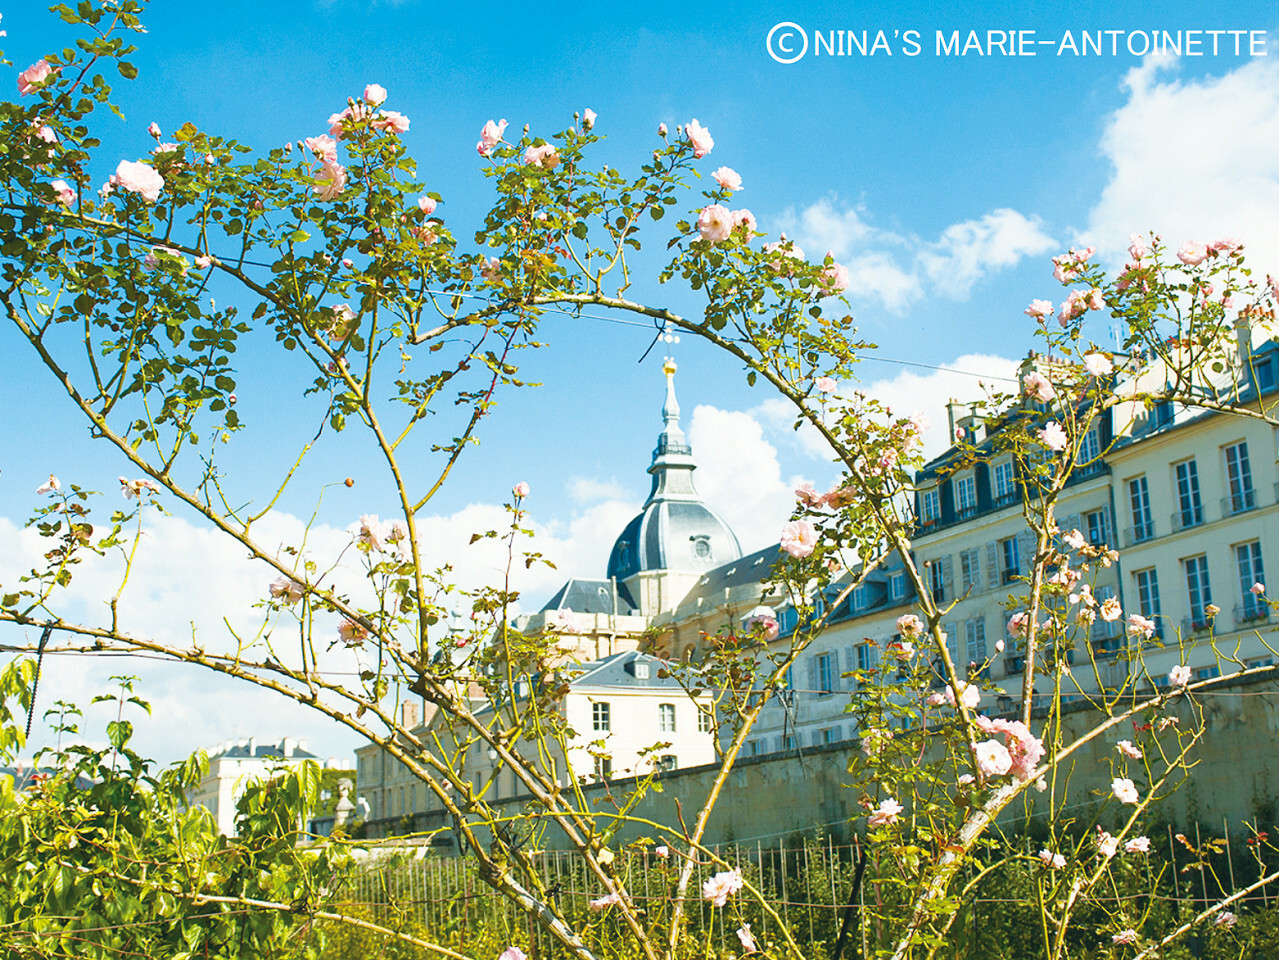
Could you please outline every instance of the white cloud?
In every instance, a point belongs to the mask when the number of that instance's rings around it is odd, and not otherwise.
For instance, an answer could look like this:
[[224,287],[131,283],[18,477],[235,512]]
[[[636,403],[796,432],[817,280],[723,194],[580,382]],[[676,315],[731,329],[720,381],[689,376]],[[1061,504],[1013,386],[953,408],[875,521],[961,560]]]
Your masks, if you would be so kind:
[[933,292],[959,301],[968,298],[974,285],[991,273],[1015,266],[1023,257],[1039,255],[1055,246],[1040,220],[1006,208],[946,227],[935,241],[882,230],[867,222],[864,208],[854,207],[839,211],[830,199],[825,198],[797,213],[789,211],[781,217],[781,224],[813,260],[829,250],[837,260],[847,263],[850,273],[849,297],[856,299],[874,299],[893,312],[903,312],[911,303]]
[[627,498],[627,492],[622,484],[614,480],[603,481],[597,478],[579,477],[573,477],[568,482],[569,493],[573,500],[580,503],[585,503],[603,500],[621,500]]
[[902,416],[921,410],[928,418],[931,425],[924,435],[924,456],[929,459],[943,452],[949,446],[947,404],[951,398],[967,404],[998,392],[1011,392],[1016,390],[1015,376],[1019,361],[988,354],[966,354],[945,365],[947,369],[926,371],[906,367],[894,376],[868,382],[864,388],[866,393],[876,398]]
[[1110,116],[1099,148],[1114,169],[1079,241],[1096,245],[1112,266],[1121,262],[1130,233],[1155,230],[1173,250],[1186,240],[1210,241],[1226,235],[1243,238],[1251,265],[1262,274],[1279,270],[1279,62],[1261,57],[1221,76],[1187,80],[1177,79],[1178,61],[1150,58],[1125,76],[1128,101]]

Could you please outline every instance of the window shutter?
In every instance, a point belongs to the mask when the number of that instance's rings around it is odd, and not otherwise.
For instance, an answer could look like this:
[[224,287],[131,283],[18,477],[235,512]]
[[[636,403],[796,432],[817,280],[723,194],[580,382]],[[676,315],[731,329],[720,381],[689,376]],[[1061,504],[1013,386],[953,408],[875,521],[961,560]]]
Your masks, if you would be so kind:
[[952,622],[943,625],[943,629],[947,635],[946,643],[952,662],[959,666],[960,664],[960,659],[958,655],[959,643],[959,639],[956,624]]
[[857,684],[856,677],[851,675],[857,669],[856,656],[856,651],[853,646],[849,645],[844,648],[845,666],[844,672],[850,674],[845,681],[845,689],[849,692],[855,691]]
[[1024,576],[1028,576],[1033,564],[1036,540],[1034,534],[1029,530],[1023,530],[1017,535],[1018,545],[1018,559],[1021,568],[1019,572]]
[[951,555],[947,555],[941,558],[944,588],[947,602],[953,601],[955,597],[953,559]]
[[818,681],[817,654],[809,655],[808,662],[808,670],[807,697],[811,698],[816,696],[819,688]]
[[996,542],[992,541],[986,544],[986,561],[987,587],[991,590],[997,589],[1001,583],[1000,557]]

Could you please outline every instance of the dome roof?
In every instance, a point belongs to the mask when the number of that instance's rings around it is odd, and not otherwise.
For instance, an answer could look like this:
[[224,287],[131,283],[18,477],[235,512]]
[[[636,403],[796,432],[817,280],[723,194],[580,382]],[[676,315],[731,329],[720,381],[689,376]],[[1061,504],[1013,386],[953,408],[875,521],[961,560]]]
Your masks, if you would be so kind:
[[741,557],[742,552],[736,537],[723,518],[705,504],[694,487],[692,474],[696,467],[679,423],[679,409],[674,390],[675,363],[668,360],[663,369],[667,377],[666,397],[663,409],[664,425],[648,471],[653,477],[651,493],[641,512],[629,522],[615,543],[609,559],[608,576],[624,579],[644,570],[667,569],[694,571],[708,570]]

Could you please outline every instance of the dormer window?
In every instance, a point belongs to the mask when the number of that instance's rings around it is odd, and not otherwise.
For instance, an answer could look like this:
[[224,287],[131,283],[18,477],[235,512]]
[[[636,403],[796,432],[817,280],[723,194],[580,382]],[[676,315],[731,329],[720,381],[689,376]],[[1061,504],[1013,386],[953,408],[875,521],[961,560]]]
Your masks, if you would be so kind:
[[694,558],[701,561],[708,561],[713,559],[712,552],[712,546],[710,540],[710,536],[705,534],[699,534],[690,536],[691,547]]

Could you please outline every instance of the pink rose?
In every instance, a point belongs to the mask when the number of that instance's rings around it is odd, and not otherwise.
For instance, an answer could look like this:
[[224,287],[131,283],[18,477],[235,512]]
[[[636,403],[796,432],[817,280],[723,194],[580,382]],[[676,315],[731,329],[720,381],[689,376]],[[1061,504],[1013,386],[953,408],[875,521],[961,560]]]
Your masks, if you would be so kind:
[[1128,839],[1123,846],[1126,853],[1149,853],[1150,849],[1150,839],[1144,835]]
[[47,143],[53,144],[57,143],[58,139],[56,133],[53,128],[45,124],[41,124],[37,121],[33,125],[36,129],[36,136],[41,140]]
[[817,544],[817,531],[815,527],[810,521],[801,519],[787,523],[782,530],[779,543],[780,549],[794,558],[803,558],[812,554]]
[[515,946],[508,946],[499,956],[496,960],[527,960],[527,957],[521,949]]
[[667,125],[664,122],[659,124],[658,132],[659,136],[664,138],[667,137],[668,133]]
[[834,393],[838,388],[838,382],[830,377],[823,376],[818,378],[814,381],[814,388],[823,394],[827,394]]
[[595,126],[597,115],[592,109],[588,108],[584,110],[582,117],[582,123],[583,129],[589,131]]
[[499,278],[501,274],[501,262],[498,257],[490,257],[484,261],[480,271],[482,277],[488,280],[495,280]]
[[1034,299],[1024,312],[1027,315],[1037,320],[1042,320],[1049,316],[1053,313],[1054,309],[1052,302],[1047,300],[1039,299]]
[[350,648],[361,645],[368,637],[368,631],[361,624],[344,617],[338,629],[339,639]]
[[1214,925],[1228,929],[1234,926],[1237,921],[1237,917],[1233,912],[1226,910],[1222,910],[1214,919]]
[[744,884],[744,879],[739,869],[734,869],[715,874],[703,882],[703,896],[714,906],[721,907],[726,905],[728,897],[740,891]]
[[480,141],[477,144],[477,151],[482,156],[490,156],[493,150],[502,140],[507,123],[505,119],[496,122],[490,119],[483,127]]
[[541,145],[529,146],[524,153],[523,161],[527,165],[539,166],[545,169],[553,168],[559,161],[558,152],[553,144],[542,144]]
[[148,202],[156,202],[164,185],[163,177],[152,167],[145,163],[130,161],[121,161],[118,165],[116,171],[109,180],[110,184],[129,192],[138,193]]
[[1084,367],[1091,376],[1098,377],[1111,374],[1114,368],[1111,360],[1106,355],[1099,352],[1092,352],[1085,355],[1083,359]]
[[1208,256],[1208,250],[1205,244],[1188,241],[1179,248],[1177,255],[1178,259],[1184,264],[1190,266],[1196,265],[1202,262]]
[[1139,614],[1132,614],[1128,617],[1127,624],[1127,632],[1129,636],[1134,637],[1140,636],[1145,639],[1149,639],[1154,636],[1156,630],[1156,626],[1155,622]]
[[[972,710],[979,705],[981,694],[979,689],[975,684],[959,681],[958,699],[967,709]],[[947,705],[953,707],[957,707],[957,699],[954,687],[947,685],[942,692],[943,698]]]
[[685,127],[685,132],[693,147],[694,157],[699,159],[713,150],[714,142],[710,134],[696,119],[691,119]]
[[1137,804],[1141,798],[1133,780],[1126,778],[1113,778],[1112,783],[1112,793],[1116,799],[1125,804]]
[[[848,270],[843,264],[833,263],[822,270],[822,282],[827,292],[834,293],[844,292],[850,284],[850,278]],[[826,256],[831,257],[830,252]]]
[[19,75],[17,83],[20,96],[24,96],[43,86],[55,72],[51,64],[42,59],[31,65]]
[[157,123],[153,121],[148,125],[148,134],[158,141],[162,135],[161,129]]
[[419,208],[425,215],[430,216],[436,210],[437,204],[436,200],[426,195],[422,195],[417,201]]
[[1183,687],[1189,684],[1192,676],[1190,668],[1186,665],[1176,665],[1169,670],[1168,679],[1168,683],[1173,686]]
[[401,134],[408,132],[411,120],[403,114],[395,111],[383,111],[378,114],[371,124],[374,129]]
[[70,208],[75,204],[77,197],[77,192],[68,184],[62,180],[55,180],[51,185],[56,194],[59,201]]
[[336,161],[337,141],[328,135],[321,135],[317,137],[308,138],[304,139],[305,146],[309,149],[321,160]]
[[806,481],[793,491],[798,501],[808,506],[819,506],[822,502],[822,497],[811,482]]
[[1039,440],[1048,449],[1059,452],[1065,450],[1069,442],[1064,430],[1056,421],[1050,421],[1038,433]]
[[891,825],[896,823],[904,808],[898,801],[890,797],[883,801],[868,818],[868,826],[873,827]]
[[748,237],[756,232],[757,228],[757,220],[750,210],[744,208],[732,211],[733,227],[736,230],[740,230],[745,233]]
[[60,491],[61,485],[59,479],[51,473],[47,482],[39,487],[35,491],[37,495],[43,495],[47,493]]
[[702,238],[714,243],[720,242],[729,238],[733,228],[732,215],[728,209],[718,204],[710,204],[700,212],[697,223],[698,230]]
[[1072,282],[1082,275],[1084,265],[1095,252],[1095,247],[1089,247],[1081,251],[1076,251],[1072,248],[1067,253],[1051,258],[1055,266],[1054,276],[1059,282],[1066,283]]
[[1265,592],[1265,586],[1260,582],[1256,582],[1251,586],[1250,591],[1254,596],[1262,596]]
[[779,273],[794,274],[793,266],[785,264],[784,259],[789,258],[802,261],[805,257],[804,253],[801,248],[786,238],[785,234],[781,234],[778,242],[764,244],[762,249],[766,253],[772,253],[776,252],[779,256],[770,260],[770,266]]
[[530,488],[527,482],[522,481],[515,484],[512,489],[514,497],[520,499],[527,498],[530,492]]
[[719,168],[712,173],[712,178],[716,181],[720,188],[734,192],[742,190],[742,179],[740,175],[730,168],[725,166]]
[[743,923],[743,925],[736,930],[736,934],[745,954],[754,954],[759,952],[758,944],[751,931],[751,927],[749,923]]
[[344,191],[347,184],[347,177],[346,168],[330,160],[325,160],[312,188],[313,192],[322,200],[326,201],[335,199]]
[[1052,401],[1055,397],[1055,390],[1047,378],[1041,372],[1033,371],[1023,377],[1023,389],[1027,396],[1035,400],[1046,403]]
[[1241,251],[1244,245],[1240,239],[1235,237],[1228,237],[1208,244],[1207,249],[1210,253],[1230,256]]
[[1133,929],[1129,928],[1114,934],[1111,939],[1114,945],[1131,945],[1137,943],[1139,936],[1137,932]]
[[374,107],[380,106],[386,99],[388,95],[386,89],[378,84],[370,84],[365,87],[363,94],[363,98],[365,102]]
[[1140,265],[1140,262],[1148,256],[1150,252],[1145,242],[1145,238],[1138,234],[1134,234],[1130,236],[1130,243],[1128,251],[1134,262],[1131,267],[1135,268]]
[[366,119],[370,113],[369,109],[362,103],[351,103],[342,112],[331,115],[328,121],[330,134],[341,140],[345,134],[345,127],[347,123],[357,123]]
[[1007,774],[1012,766],[1012,758],[1008,750],[1002,743],[992,739],[977,744],[974,751],[976,764],[983,777],[1001,776]]
[[1059,853],[1054,853],[1046,849],[1039,851],[1038,857],[1044,865],[1054,869],[1061,869],[1065,867],[1067,863],[1065,856]]
[[304,588],[294,580],[285,576],[280,576],[269,585],[269,592],[271,597],[282,601],[287,604],[292,604],[302,599]]
[[588,905],[592,912],[600,912],[611,906],[621,903],[621,899],[619,895],[615,893],[611,893],[596,900],[591,900]]
[[897,631],[905,637],[913,639],[918,638],[923,634],[923,624],[919,617],[913,614],[905,614],[898,618],[896,622]]

